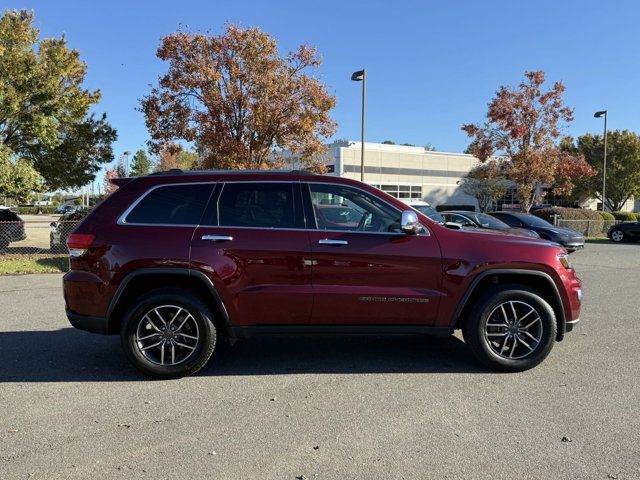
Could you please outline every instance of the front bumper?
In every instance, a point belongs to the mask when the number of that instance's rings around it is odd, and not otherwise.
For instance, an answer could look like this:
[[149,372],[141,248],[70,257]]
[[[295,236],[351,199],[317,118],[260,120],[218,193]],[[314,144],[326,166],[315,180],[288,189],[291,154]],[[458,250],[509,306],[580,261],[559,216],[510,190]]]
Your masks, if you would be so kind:
[[108,334],[108,323],[106,318],[75,314],[67,310],[66,314],[72,326],[78,329],[88,331],[88,332],[106,335]]

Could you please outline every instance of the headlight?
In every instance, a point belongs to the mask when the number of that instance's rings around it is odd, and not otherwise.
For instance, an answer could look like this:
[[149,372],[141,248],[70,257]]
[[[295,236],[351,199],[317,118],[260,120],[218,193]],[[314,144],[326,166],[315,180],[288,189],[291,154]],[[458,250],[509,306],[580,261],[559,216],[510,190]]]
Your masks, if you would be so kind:
[[573,268],[568,254],[566,253],[562,253],[557,255],[560,262],[567,270],[571,270]]

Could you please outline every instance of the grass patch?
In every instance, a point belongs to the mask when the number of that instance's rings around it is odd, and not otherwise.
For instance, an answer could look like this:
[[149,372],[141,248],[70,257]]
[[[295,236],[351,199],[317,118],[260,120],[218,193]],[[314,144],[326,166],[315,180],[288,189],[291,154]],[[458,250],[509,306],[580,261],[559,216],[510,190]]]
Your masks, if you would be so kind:
[[53,256],[51,257],[32,258],[30,257],[0,258],[0,275],[12,275],[34,273],[63,273],[68,271],[68,258],[65,256]]

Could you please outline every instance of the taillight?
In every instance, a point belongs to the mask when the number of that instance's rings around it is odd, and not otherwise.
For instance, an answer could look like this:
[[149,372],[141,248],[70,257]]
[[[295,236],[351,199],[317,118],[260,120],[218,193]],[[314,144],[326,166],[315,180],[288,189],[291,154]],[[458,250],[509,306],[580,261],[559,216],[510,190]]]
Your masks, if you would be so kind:
[[70,257],[78,257],[84,254],[91,245],[94,239],[95,239],[95,235],[91,234],[79,234],[73,233],[68,236],[67,241],[66,241]]

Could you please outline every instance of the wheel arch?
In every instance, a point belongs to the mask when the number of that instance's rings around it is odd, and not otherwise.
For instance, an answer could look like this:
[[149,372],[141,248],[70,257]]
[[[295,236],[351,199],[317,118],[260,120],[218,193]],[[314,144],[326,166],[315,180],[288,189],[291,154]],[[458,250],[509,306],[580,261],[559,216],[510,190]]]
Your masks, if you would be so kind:
[[513,283],[525,285],[539,292],[550,304],[554,311],[557,324],[556,340],[560,341],[564,338],[566,323],[564,305],[557,286],[550,275],[541,271],[521,269],[491,269],[479,273],[470,284],[462,298],[454,314],[452,321],[454,328],[459,328],[477,299],[489,288],[495,285]]
[[112,334],[118,333],[125,310],[139,296],[158,288],[173,286],[187,289],[198,295],[210,304],[214,311],[214,321],[220,333],[226,336],[232,336],[232,331],[227,310],[212,282],[204,273],[186,268],[148,268],[136,270],[127,274],[118,287],[111,301],[107,311],[107,333]]

